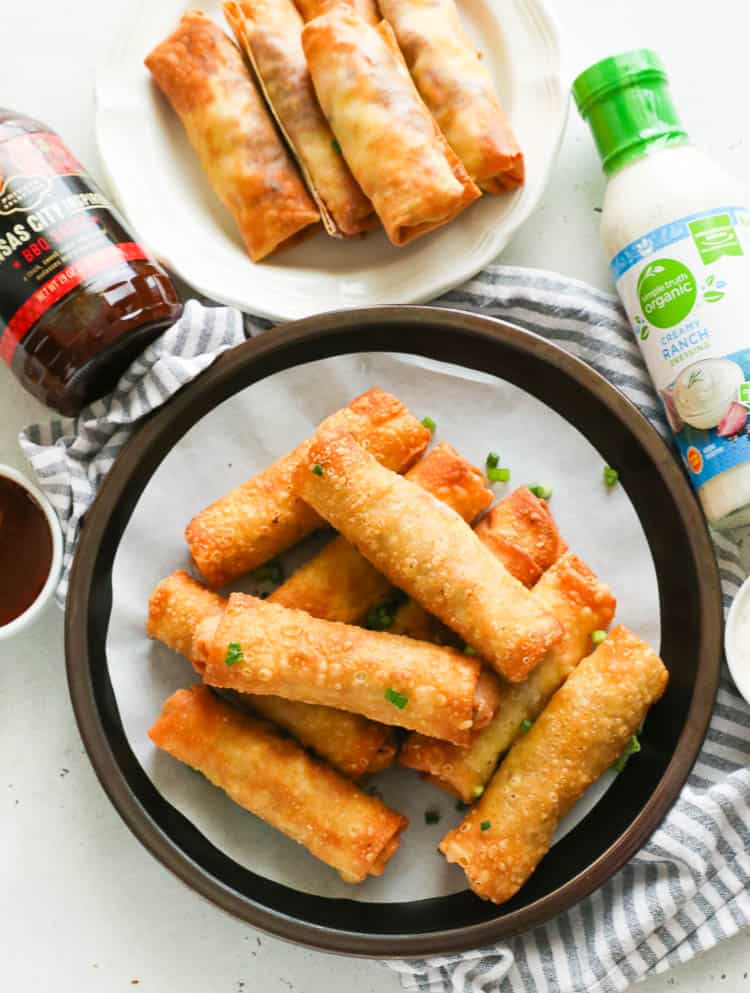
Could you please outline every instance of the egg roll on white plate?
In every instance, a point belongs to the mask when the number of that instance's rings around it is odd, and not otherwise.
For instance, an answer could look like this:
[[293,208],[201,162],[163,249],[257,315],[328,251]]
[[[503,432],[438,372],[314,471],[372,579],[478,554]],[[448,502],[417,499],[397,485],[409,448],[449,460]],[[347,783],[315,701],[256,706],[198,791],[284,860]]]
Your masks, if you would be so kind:
[[145,62],[153,78],[179,116],[213,190],[234,217],[251,258],[260,261],[306,227],[319,221],[319,214],[267,112],[263,100],[236,45],[200,10],[187,10],[175,31],[146,57]]
[[303,20],[291,0],[240,0],[223,4],[225,15],[240,45],[250,60],[270,108],[296,159],[319,209],[326,231],[333,236],[351,236],[370,228],[376,220],[372,206],[352,176],[318,103],[307,66],[301,42]]
[[[360,715],[333,708],[306,704],[269,695],[244,695],[243,700],[258,716],[270,720],[293,736],[300,743],[318,754],[346,776],[356,779],[391,766],[396,753],[396,740],[393,728],[371,721]],[[149,602],[147,633],[192,661],[192,644],[198,626],[206,619],[223,613],[227,600],[202,586],[182,570],[178,570],[160,582],[152,592]]]
[[212,784],[224,790],[237,803],[303,846],[314,856],[336,869],[345,882],[359,883],[371,875],[380,875],[396,849],[407,819],[309,755],[291,739],[280,734],[270,724],[252,718],[219,699],[205,685],[177,691],[165,702],[161,715],[148,733],[156,746],[203,774]]
[[524,177],[524,158],[501,104],[492,79],[482,59],[465,34],[454,0],[380,0],[382,13],[392,27],[418,90],[446,138],[474,181],[486,192],[499,193],[522,185]]
[[379,465],[350,434],[325,431],[318,435],[295,472],[294,484],[300,496],[320,513],[389,579],[462,637],[482,659],[511,682],[523,682],[548,649],[562,638],[562,626],[493,555],[458,514],[409,481]]
[[376,0],[296,0],[296,5],[305,22],[309,21],[319,16],[338,4],[348,5],[366,21],[373,26],[377,26],[381,20],[381,17]]
[[530,730],[515,743],[478,802],[459,825],[445,836],[438,847],[448,860],[462,867],[474,894],[498,904],[510,899],[523,885],[550,848],[557,825],[588,788],[614,764],[642,724],[650,706],[660,698],[668,683],[668,673],[659,656],[644,642],[620,624],[575,670],[554,696]]
[[409,728],[460,744],[468,742],[470,729],[487,724],[494,713],[499,684],[493,673],[482,673],[480,663],[452,650],[380,632],[314,618],[303,611],[287,608],[235,592],[221,618],[211,618],[199,625],[192,650],[206,684],[253,694],[265,694],[352,711],[385,724]]
[[306,24],[301,38],[318,99],[354,177],[373,205],[392,244],[399,246],[453,219],[481,193],[443,136],[412,82],[388,23],[373,27],[346,4],[338,4]]

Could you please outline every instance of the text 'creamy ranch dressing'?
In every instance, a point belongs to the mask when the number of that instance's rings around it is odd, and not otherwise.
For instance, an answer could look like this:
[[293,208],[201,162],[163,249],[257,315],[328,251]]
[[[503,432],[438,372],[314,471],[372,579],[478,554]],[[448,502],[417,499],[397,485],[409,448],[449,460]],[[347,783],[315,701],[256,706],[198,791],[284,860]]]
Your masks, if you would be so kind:
[[750,523],[750,216],[742,188],[707,156],[690,144],[671,101],[665,71],[655,52],[636,50],[598,62],[576,78],[572,88],[578,108],[591,127],[609,181],[602,210],[602,238],[621,299],[635,333],[652,380],[661,399],[690,478],[710,523],[723,528]]

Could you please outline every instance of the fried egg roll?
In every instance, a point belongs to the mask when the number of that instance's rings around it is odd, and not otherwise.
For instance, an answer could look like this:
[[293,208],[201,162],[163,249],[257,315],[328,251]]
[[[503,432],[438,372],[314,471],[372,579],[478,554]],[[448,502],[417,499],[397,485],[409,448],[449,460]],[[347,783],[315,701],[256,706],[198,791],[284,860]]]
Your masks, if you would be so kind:
[[337,146],[332,133],[318,103],[307,66],[301,42],[303,20],[291,0],[240,0],[223,4],[225,15],[241,47],[249,58],[272,112],[297,160],[309,188],[318,205],[326,231],[333,236],[351,236],[372,227],[373,207],[357,184]]
[[[291,452],[222,497],[196,515],[188,525],[185,534],[195,564],[209,585],[218,588],[281,553],[325,523],[293,490],[292,477],[297,466],[304,462],[313,439],[308,439]],[[405,471],[422,455],[430,440],[430,433],[395,397],[375,387],[324,420],[319,430],[335,428],[350,431],[376,459],[396,471]]]
[[429,779],[468,803],[480,795],[495,769],[501,756],[539,715],[552,697],[579,663],[594,647],[591,636],[594,631],[606,629],[614,618],[615,600],[610,591],[576,555],[567,552],[550,567],[533,589],[533,596],[563,624],[563,639],[550,649],[525,682],[517,684],[502,682],[499,703],[494,717],[488,725],[474,734],[468,747],[460,747],[416,734],[410,735],[399,754],[399,764],[423,772]]
[[206,686],[179,690],[166,700],[161,715],[148,734],[156,746],[202,773],[213,784],[224,790],[235,802],[308,849],[312,855],[336,869],[347,883],[363,882],[369,875],[380,875],[399,844],[399,836],[408,824],[407,819],[306,753],[300,746],[274,729],[269,723],[256,720],[219,700]]
[[[391,766],[396,753],[396,741],[393,729],[358,715],[327,707],[306,704],[269,695],[259,696],[248,695],[243,698],[256,713],[278,725],[345,775],[355,779]],[[205,619],[222,613],[228,601],[199,584],[184,571],[177,571],[159,583],[150,596],[147,630],[149,636],[158,640],[190,659],[193,639],[198,626]]]
[[220,28],[198,9],[185,12],[176,30],[148,55],[145,62],[154,80],[180,118],[214,192],[234,217],[251,258],[258,262],[304,228],[318,221],[320,216],[267,112],[262,98],[250,76],[240,51]]
[[[501,500],[481,519],[474,529],[476,535],[505,567],[509,573],[528,587],[532,586],[549,566],[565,551],[566,547],[546,502],[538,498],[526,487],[519,487]],[[447,628],[411,599],[397,609],[393,622],[388,629],[391,633],[402,634],[422,640],[453,643]]]
[[302,42],[309,69],[320,104],[353,175],[373,205],[392,243],[398,247],[451,220],[481,194],[445,139],[414,86],[388,23],[373,27],[347,4],[338,4],[306,24],[302,34]]
[[294,480],[298,494],[364,554],[395,586],[406,592],[458,634],[486,661],[509,681],[522,682],[546,651],[562,637],[562,626],[489,551],[460,516],[419,487],[378,464],[349,433],[320,432],[308,450],[306,459],[297,469]]
[[381,11],[392,27],[419,93],[451,146],[476,184],[487,192],[497,193],[520,186],[524,178],[524,158],[501,105],[490,74],[477,51],[465,34],[454,0],[380,0]]
[[[342,536],[338,536],[297,570],[269,596],[269,601],[306,611],[316,617],[347,623],[357,623],[373,608],[387,600],[393,592],[392,584]],[[407,478],[452,508],[466,520],[471,521],[492,502],[492,495],[481,472],[449,445],[442,443],[426,455],[406,474]]]
[[457,828],[446,834],[439,847],[449,862],[457,863],[464,869],[471,889],[482,898],[499,904],[509,899],[522,887],[549,849],[558,824],[591,784],[612,766],[641,725],[650,706],[661,697],[669,677],[661,658],[644,642],[621,625],[615,628],[591,655],[581,662],[554,696],[531,729],[515,743],[479,801]]
[[386,724],[409,728],[460,744],[467,743],[471,728],[486,723],[494,712],[498,681],[480,679],[480,663],[452,650],[383,633],[314,618],[305,613],[242,594],[232,594],[221,618],[210,618],[198,627],[192,652],[201,665],[205,684],[256,694],[271,694],[289,699],[349,710]]
[[348,5],[355,11],[368,23],[374,26],[378,25],[381,19],[376,0],[296,0],[297,7],[305,22],[309,21],[319,16],[338,4]]

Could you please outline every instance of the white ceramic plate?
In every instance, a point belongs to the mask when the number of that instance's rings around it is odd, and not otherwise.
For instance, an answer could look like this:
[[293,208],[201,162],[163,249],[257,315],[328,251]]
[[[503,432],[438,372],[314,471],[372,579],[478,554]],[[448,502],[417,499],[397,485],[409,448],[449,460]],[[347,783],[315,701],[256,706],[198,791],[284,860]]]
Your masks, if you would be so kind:
[[[96,91],[96,134],[102,162],[114,195],[142,241],[174,271],[205,296],[275,320],[294,319],[333,309],[427,301],[468,279],[493,260],[538,203],[557,153],[566,119],[568,99],[562,80],[559,31],[543,0],[458,0],[469,35],[482,51],[526,157],[527,181],[522,190],[506,196],[485,196],[452,223],[399,250],[391,246],[382,232],[344,242],[329,238],[321,232],[257,265],[249,261],[232,219],[210,189],[176,116],[155,89],[142,60],[153,47],[174,28],[187,5],[185,0],[137,0],[114,47],[98,71]],[[224,24],[220,1],[209,0],[201,5],[218,23]]]

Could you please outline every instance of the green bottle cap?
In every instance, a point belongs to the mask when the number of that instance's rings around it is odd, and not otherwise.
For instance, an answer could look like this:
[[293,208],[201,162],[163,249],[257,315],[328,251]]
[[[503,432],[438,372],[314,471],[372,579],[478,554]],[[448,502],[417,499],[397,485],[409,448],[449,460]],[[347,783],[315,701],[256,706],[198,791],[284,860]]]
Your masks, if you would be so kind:
[[687,137],[671,99],[665,69],[658,55],[649,49],[636,49],[601,61],[588,68],[575,79],[572,90],[578,110],[591,129],[606,173],[610,174],[628,162],[643,155],[647,148],[655,143],[662,145],[687,141]]

